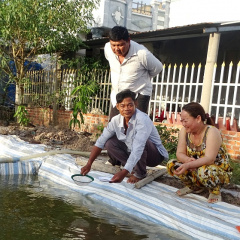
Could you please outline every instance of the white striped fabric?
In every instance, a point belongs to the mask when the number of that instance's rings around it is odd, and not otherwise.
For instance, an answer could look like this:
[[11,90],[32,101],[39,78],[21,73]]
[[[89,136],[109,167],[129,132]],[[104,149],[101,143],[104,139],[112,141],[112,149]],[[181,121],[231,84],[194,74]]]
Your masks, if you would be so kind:
[[174,194],[177,189],[160,183],[154,182],[140,189],[133,188],[131,184],[124,182],[120,184],[113,184],[106,182],[102,182],[97,179],[100,177],[107,176],[108,174],[91,170],[90,175],[96,179],[91,183],[83,186],[76,185],[72,180],[70,175],[80,171],[72,162],[65,159],[58,158],[58,160],[51,159],[44,162],[39,172],[40,175],[60,184],[65,185],[74,190],[84,195],[95,199],[139,218],[170,228],[174,230],[178,230],[190,236],[195,239],[232,239],[240,239],[240,234],[235,227],[240,224],[240,208],[223,202],[215,204],[211,204],[207,203],[206,198],[194,194],[190,194],[185,197],[178,197]]
[[18,138],[17,136],[13,135],[0,135],[0,159],[2,159],[6,157],[10,157],[17,162],[11,163],[1,163],[0,166],[0,175],[35,175],[37,174],[42,162],[43,161],[38,158],[26,161],[18,161],[20,157],[30,155],[34,153],[39,153],[44,152],[44,147],[46,146],[40,145],[35,145],[27,143]]
[[[235,240],[240,239],[240,234],[235,227],[240,224],[240,208],[236,206],[222,202],[211,204],[207,203],[207,199],[201,196],[194,194],[189,194],[184,197],[179,197],[175,195],[176,188],[159,183],[154,181],[140,189],[133,188],[133,185],[124,182],[116,184],[106,182],[102,182],[97,178],[110,176],[108,174],[96,171],[92,171],[88,174],[94,177],[94,181],[87,185],[79,186],[72,181],[71,175],[81,171],[75,164],[74,158],[67,154],[49,156],[43,161],[38,173],[42,177],[58,184],[60,192],[61,185],[67,186],[71,191],[79,193],[79,198],[85,197],[90,198],[119,210],[138,219],[142,222],[150,222],[159,226],[163,226],[169,228],[169,230],[177,231],[186,236],[186,239],[220,240],[224,239]],[[22,143],[15,147],[16,150],[19,146],[19,151],[21,151],[21,146],[26,144]]]
[[42,162],[43,161],[26,161],[22,162],[18,161],[20,162],[10,163],[1,163],[0,166],[0,175],[35,175],[37,174]]

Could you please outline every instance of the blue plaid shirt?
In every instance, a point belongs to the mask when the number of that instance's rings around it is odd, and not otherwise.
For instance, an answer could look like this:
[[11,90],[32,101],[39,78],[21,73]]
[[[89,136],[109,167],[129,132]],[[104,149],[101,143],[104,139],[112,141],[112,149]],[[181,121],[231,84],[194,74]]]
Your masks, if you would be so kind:
[[168,153],[162,144],[159,134],[157,130],[152,121],[147,114],[144,113],[137,109],[131,118],[128,123],[128,128],[126,134],[124,134],[125,129],[124,128],[124,117],[120,114],[112,118],[103,132],[96,142],[95,146],[96,146],[102,149],[104,148],[104,146],[108,139],[115,135],[118,139],[126,144],[130,153],[128,160],[124,167],[127,171],[132,172],[133,169],[142,156],[147,140],[149,140],[154,143],[156,147],[165,160],[169,159]]

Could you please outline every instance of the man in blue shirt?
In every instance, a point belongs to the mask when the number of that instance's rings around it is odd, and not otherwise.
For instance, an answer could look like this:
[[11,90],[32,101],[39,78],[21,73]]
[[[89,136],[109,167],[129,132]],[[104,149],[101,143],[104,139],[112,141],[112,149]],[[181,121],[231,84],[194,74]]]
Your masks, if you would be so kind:
[[162,144],[160,137],[157,130],[149,116],[136,108],[136,94],[128,89],[120,92],[116,95],[117,102],[116,106],[120,113],[112,118],[97,141],[91,152],[88,162],[81,170],[82,175],[87,174],[90,170],[93,162],[101,152],[103,148],[107,149],[108,155],[115,161],[121,162],[123,169],[114,175],[110,182],[121,182],[130,172],[131,174],[127,182],[131,183],[135,183],[145,177],[147,173],[146,166],[154,167],[160,164],[164,160],[168,160],[168,153]]

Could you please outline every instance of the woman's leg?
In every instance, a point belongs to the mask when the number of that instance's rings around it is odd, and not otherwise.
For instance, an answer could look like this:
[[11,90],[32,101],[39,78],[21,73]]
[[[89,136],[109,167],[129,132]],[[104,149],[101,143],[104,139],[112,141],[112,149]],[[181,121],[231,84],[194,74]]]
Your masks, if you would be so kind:
[[188,187],[194,191],[199,189],[199,187],[202,187],[201,183],[198,181],[197,172],[196,170],[189,170],[184,173],[185,174],[178,175],[178,176],[174,174],[174,170],[175,170],[180,166],[183,164],[179,162],[175,159],[171,159],[173,160],[169,160],[167,164],[167,170],[169,175],[174,176],[180,179],[184,184],[184,185]]
[[205,165],[203,166],[198,168],[198,173],[197,171],[198,177],[198,181],[204,186],[210,190],[210,193],[212,193],[216,195],[220,194],[220,189],[223,184],[228,184],[230,181],[230,173],[229,173],[225,171],[221,168],[216,165]]

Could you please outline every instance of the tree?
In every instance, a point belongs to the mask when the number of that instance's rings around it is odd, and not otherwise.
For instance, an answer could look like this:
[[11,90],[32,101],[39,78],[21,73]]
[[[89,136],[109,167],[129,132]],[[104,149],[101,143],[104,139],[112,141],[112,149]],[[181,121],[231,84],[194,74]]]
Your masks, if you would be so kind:
[[[60,54],[69,51],[74,51],[78,49],[82,43],[80,34],[88,31],[87,26],[92,22],[92,11],[98,4],[99,0],[0,0],[0,69],[8,75],[10,80],[15,81],[16,85],[16,105],[22,105],[24,89],[23,85],[26,80],[26,71],[30,68],[26,62],[30,63],[35,55],[41,53],[56,53]],[[14,66],[15,71],[12,70]]]

